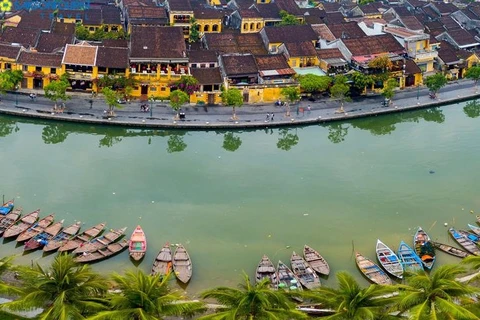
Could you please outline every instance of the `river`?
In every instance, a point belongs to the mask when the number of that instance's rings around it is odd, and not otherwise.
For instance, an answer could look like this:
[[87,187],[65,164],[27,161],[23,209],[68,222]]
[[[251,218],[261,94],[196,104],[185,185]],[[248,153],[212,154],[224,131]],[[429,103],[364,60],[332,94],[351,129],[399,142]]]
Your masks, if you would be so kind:
[[[229,132],[139,130],[66,123],[44,122],[0,116],[0,166],[2,170],[1,194],[7,199],[15,197],[17,206],[22,206],[25,213],[40,208],[42,216],[53,212],[68,225],[81,219],[84,229],[105,220],[108,228],[128,227],[127,237],[139,223],[148,235],[148,253],[138,268],[148,272],[157,253],[165,242],[184,244],[193,258],[194,276],[185,290],[192,297],[204,289],[219,285],[236,286],[243,271],[253,277],[256,265],[265,252],[275,263],[280,259],[288,263],[292,250],[301,252],[305,243],[316,249],[329,261],[333,273],[342,270],[350,271],[363,285],[368,283],[355,267],[353,255],[354,249],[374,260],[377,237],[396,250],[401,239],[410,244],[417,226],[422,226],[435,240],[451,244],[444,222],[466,230],[466,223],[474,223],[476,210],[480,212],[480,199],[477,194],[480,178],[478,159],[480,155],[480,109],[478,105],[459,104],[438,109],[430,109],[306,127]],[[22,255],[22,248],[9,241],[0,247],[1,255],[20,254],[15,262],[48,264],[55,255],[43,256],[39,251]],[[124,253],[94,265],[94,269],[101,272],[122,272],[136,267]],[[455,258],[438,253],[438,264],[456,262]],[[335,285],[335,276],[321,280],[326,285]]]

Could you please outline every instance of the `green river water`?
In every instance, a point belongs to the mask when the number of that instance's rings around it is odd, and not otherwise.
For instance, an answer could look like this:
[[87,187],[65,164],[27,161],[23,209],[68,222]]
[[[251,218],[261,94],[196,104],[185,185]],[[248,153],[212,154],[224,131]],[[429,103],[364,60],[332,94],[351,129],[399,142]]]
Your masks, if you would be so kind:
[[[192,296],[204,289],[220,285],[234,286],[240,281],[243,270],[253,277],[256,265],[265,252],[275,263],[280,259],[288,263],[292,250],[301,252],[304,244],[314,247],[327,259],[333,272],[347,269],[363,283],[368,283],[357,270],[353,258],[354,249],[374,260],[376,238],[380,239],[396,250],[401,239],[410,244],[416,226],[423,226],[435,240],[451,244],[444,222],[466,230],[466,223],[474,223],[476,211],[480,211],[479,185],[480,121],[478,107],[461,105],[369,118],[341,123],[286,129],[271,129],[230,133],[222,132],[141,130],[36,121],[0,116],[0,164],[2,180],[0,192],[7,199],[16,197],[16,205],[24,207],[24,213],[40,208],[43,216],[53,212],[68,225],[77,220],[84,222],[83,228],[105,221],[108,228],[128,227],[127,237],[138,223],[144,228],[148,239],[148,253],[138,268],[149,271],[154,258],[164,243],[184,243],[193,260],[194,276],[185,291]],[[22,247],[10,241],[0,246],[1,255],[18,254],[17,263],[49,263],[55,255],[44,256],[40,251],[22,255]],[[94,265],[94,269],[101,272],[121,272],[135,266],[124,253]],[[438,253],[438,264],[456,262],[455,258]],[[323,284],[336,285],[332,274]]]

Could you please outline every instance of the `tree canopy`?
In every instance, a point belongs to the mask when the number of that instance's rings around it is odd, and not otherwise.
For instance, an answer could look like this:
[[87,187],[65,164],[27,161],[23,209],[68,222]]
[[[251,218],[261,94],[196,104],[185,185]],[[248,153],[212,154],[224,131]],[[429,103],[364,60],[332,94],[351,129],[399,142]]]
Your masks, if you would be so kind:
[[69,84],[68,82],[60,80],[56,80],[51,82],[47,85],[44,88],[45,93],[45,97],[53,101],[55,105],[56,110],[57,106],[58,101],[65,101],[71,98],[66,94],[66,89],[68,88]]
[[119,104],[118,100],[120,99],[120,94],[108,87],[106,87],[102,89],[102,93],[104,96],[105,101],[109,108],[110,115],[111,113],[112,115],[114,107],[115,108],[119,108],[123,107]]
[[391,99],[394,97],[395,93],[394,89],[397,87],[398,87],[398,83],[396,79],[390,78],[384,83],[384,87],[382,91],[382,95],[387,99]]
[[437,74],[426,77],[425,82],[425,83],[428,88],[432,93],[436,93],[443,87],[447,84],[447,80],[445,76],[444,75],[440,73],[435,73]]
[[189,41],[190,43],[195,42],[197,42],[200,38],[199,25],[194,17],[190,18],[190,28]]
[[322,76],[311,74],[308,74],[304,75],[300,75],[298,79],[300,84],[301,89],[305,92],[310,93],[326,91],[328,89],[332,82],[332,78],[328,76]]
[[23,72],[20,70],[6,70],[2,72],[0,72],[0,91],[1,93],[5,93],[7,91],[16,89],[17,85],[20,83],[23,78]]
[[381,55],[371,59],[368,63],[368,67],[370,68],[377,69],[381,69],[386,71],[391,69],[393,65],[390,59],[387,55]]
[[299,100],[300,100],[300,90],[298,87],[294,87],[292,86],[290,87],[286,87],[281,89],[281,93],[289,102],[293,103]]
[[475,85],[477,85],[477,84],[480,79],[480,66],[474,66],[470,68],[469,68],[465,74],[465,77],[470,79],[474,81]]
[[278,23],[279,26],[296,25],[300,25],[301,23],[297,18],[295,15],[290,14],[286,11],[281,9],[279,13],[282,20],[282,21]]

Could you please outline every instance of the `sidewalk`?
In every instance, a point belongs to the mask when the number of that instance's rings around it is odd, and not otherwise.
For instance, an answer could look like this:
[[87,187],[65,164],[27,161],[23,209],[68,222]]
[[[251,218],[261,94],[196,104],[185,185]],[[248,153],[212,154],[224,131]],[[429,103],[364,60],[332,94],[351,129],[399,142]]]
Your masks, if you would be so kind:
[[[291,107],[290,116],[285,116],[286,111],[285,107],[275,106],[274,103],[266,104],[246,105],[236,109],[238,119],[232,120],[232,108],[223,106],[203,106],[197,105],[185,106],[181,110],[185,115],[185,119],[179,120],[174,120],[175,112],[164,102],[157,101],[149,104],[152,112],[140,112],[140,101],[133,101],[122,105],[122,109],[115,110],[115,117],[108,117],[107,112],[108,107],[100,96],[92,98],[91,94],[77,93],[70,94],[71,99],[66,102],[66,107],[62,114],[53,112],[53,102],[45,98],[36,90],[22,90],[16,93],[9,93],[1,98],[0,105],[0,113],[28,117],[66,121],[148,128],[216,129],[225,128],[257,128],[316,124],[331,121],[336,121],[382,114],[451,104],[480,97],[480,93],[476,92],[472,81],[465,80],[450,83],[440,91],[436,100],[429,99],[427,87],[398,90],[390,107],[381,106],[384,99],[381,95],[362,97],[344,105],[345,113],[337,113],[339,102],[330,100],[303,101]],[[34,101],[27,95],[34,92],[39,96]],[[267,122],[267,113],[271,115]]]

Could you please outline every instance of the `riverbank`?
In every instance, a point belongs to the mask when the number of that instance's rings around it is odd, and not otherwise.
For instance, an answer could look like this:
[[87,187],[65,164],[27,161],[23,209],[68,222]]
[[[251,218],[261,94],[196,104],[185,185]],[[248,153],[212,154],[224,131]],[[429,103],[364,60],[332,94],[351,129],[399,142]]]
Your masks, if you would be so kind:
[[427,88],[413,88],[397,91],[392,104],[387,107],[383,106],[383,96],[379,95],[367,96],[345,104],[344,113],[338,113],[339,102],[330,100],[303,101],[291,107],[290,116],[287,117],[285,107],[276,106],[272,104],[246,105],[236,110],[238,119],[232,120],[232,108],[222,106],[204,106],[197,105],[183,107],[181,112],[185,114],[185,119],[175,120],[175,112],[165,103],[156,102],[150,103],[151,111],[145,112],[140,111],[140,102],[136,101],[122,105],[122,109],[115,111],[115,116],[111,117],[107,115],[105,102],[99,97],[94,98],[84,94],[75,94],[67,101],[65,110],[61,113],[53,111],[53,102],[39,95],[33,102],[27,95],[32,91],[24,90],[15,94],[10,93],[6,95],[0,103],[0,113],[16,116],[102,125],[109,125],[140,128],[154,128],[200,130],[233,129],[277,127],[308,125],[353,119],[441,106],[479,98],[480,94],[469,80],[452,82],[442,89],[435,100],[429,97]]

